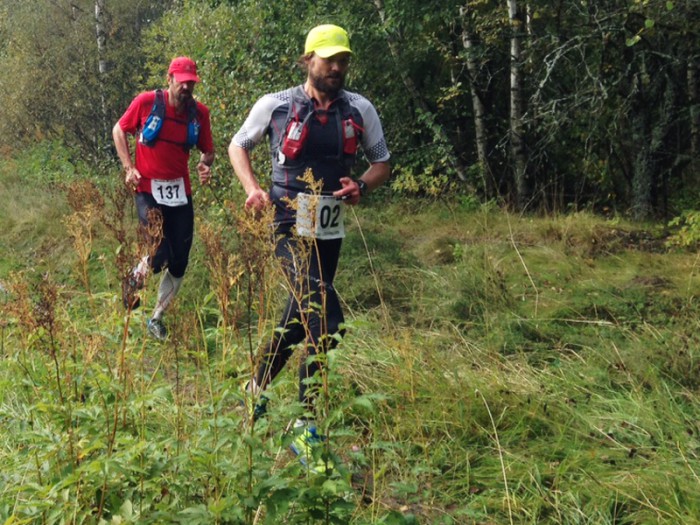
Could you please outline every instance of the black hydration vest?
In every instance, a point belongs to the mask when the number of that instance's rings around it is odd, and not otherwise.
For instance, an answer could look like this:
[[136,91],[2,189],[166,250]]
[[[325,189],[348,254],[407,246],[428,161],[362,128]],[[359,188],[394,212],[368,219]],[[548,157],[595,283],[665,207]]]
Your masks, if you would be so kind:
[[360,111],[342,94],[333,104],[325,116],[329,120],[322,126],[314,120],[321,116],[300,85],[291,89],[288,107],[273,112],[269,128],[272,166],[272,186],[269,194],[276,208],[275,221],[279,227],[289,228],[296,222],[296,211],[288,204],[300,192],[308,192],[308,185],[300,179],[308,169],[312,170],[314,179],[322,181],[322,194],[341,189],[339,178],[349,176],[356,159],[357,149],[361,141],[364,123]]
[[317,113],[313,106],[313,102],[308,99],[301,86],[296,86],[292,91],[285,123],[282,127],[277,141],[273,146],[273,163],[282,169],[292,169],[308,165],[310,161],[330,161],[340,165],[348,171],[355,163],[357,151],[363,129],[361,116],[357,110],[351,106],[345,97],[338,98],[332,111],[338,115],[334,118],[338,135],[336,151],[321,158],[309,155],[306,147],[309,134],[310,121]]

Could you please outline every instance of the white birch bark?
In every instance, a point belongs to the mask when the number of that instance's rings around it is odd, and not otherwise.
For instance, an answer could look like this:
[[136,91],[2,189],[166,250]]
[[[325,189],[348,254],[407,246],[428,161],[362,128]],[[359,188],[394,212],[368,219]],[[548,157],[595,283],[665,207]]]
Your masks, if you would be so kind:
[[106,79],[106,75],[108,71],[108,65],[105,57],[106,51],[105,7],[105,0],[95,0],[95,12],[96,36],[98,56],[98,71],[100,95],[101,107],[101,125],[102,137],[98,140],[98,144],[105,144],[109,142],[108,134],[109,124],[107,121],[107,108],[105,92]]
[[524,210],[530,202],[530,189],[527,178],[527,164],[524,145],[523,104],[521,69],[521,36],[523,29],[519,14],[516,0],[508,0],[508,5],[511,34],[510,57],[510,150],[514,173],[517,209]]
[[467,14],[468,6],[464,6],[459,9],[462,20],[462,44],[467,53],[467,65],[474,118],[475,137],[479,171],[487,198],[496,197],[495,183],[488,159],[487,147],[486,109],[479,92],[477,81],[479,74],[478,66],[474,57],[474,39],[468,27]]

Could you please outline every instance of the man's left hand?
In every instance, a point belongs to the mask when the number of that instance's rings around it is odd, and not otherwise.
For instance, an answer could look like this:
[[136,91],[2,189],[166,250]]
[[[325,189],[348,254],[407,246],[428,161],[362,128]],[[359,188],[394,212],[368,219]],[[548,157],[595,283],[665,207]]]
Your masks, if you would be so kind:
[[332,195],[350,205],[355,205],[359,203],[361,195],[359,186],[356,181],[349,177],[340,177],[339,182],[343,185],[341,189],[334,192]]
[[206,184],[210,181],[211,175],[211,167],[203,162],[200,161],[197,165],[197,170],[199,178],[201,184]]

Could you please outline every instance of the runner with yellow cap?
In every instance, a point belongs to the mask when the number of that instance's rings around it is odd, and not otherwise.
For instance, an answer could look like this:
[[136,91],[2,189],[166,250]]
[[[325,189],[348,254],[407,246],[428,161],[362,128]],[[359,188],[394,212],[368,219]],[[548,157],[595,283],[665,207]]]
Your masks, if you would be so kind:
[[[358,204],[372,190],[386,182],[390,176],[389,153],[376,109],[364,96],[344,89],[352,53],[348,33],[338,25],[324,24],[309,30],[300,63],[306,72],[306,81],[301,85],[265,95],[256,102],[243,125],[233,138],[228,151],[233,168],[247,194],[245,207],[260,210],[271,205],[275,208],[276,252],[290,288],[288,300],[275,335],[264,350],[261,364],[254,378],[246,387],[253,417],[261,417],[265,412],[267,399],[262,393],[283,368],[298,345],[302,343],[310,358],[302,358],[299,373],[299,400],[305,408],[303,416],[298,419],[296,435],[291,447],[304,465],[314,472],[326,472],[333,467],[328,457],[318,453],[323,439],[316,431],[314,401],[318,382],[309,380],[322,369],[319,360],[312,358],[334,348],[342,332],[344,318],[333,282],[337,268],[344,231],[343,218],[346,206]],[[250,151],[265,138],[269,138],[272,167],[271,184],[267,190],[261,186],[252,165]],[[312,170],[314,179],[322,181],[321,196],[311,196],[309,184],[300,178],[308,169]],[[351,177],[360,148],[368,162],[368,168],[357,178]],[[313,245],[311,250],[298,250],[302,241]],[[303,253],[306,259],[300,262],[298,257]]]

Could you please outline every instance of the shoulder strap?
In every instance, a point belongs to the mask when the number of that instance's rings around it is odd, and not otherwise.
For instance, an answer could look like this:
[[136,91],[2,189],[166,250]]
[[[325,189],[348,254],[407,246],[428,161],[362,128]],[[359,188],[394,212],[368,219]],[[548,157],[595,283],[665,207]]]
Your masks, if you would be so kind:
[[[300,120],[299,117],[300,110],[304,107],[304,103],[306,100],[306,96],[303,90],[303,85],[297,85],[291,89],[289,104],[287,110],[287,114],[282,128],[279,134],[279,140],[277,146],[277,151],[281,147],[287,133],[287,130],[292,119]],[[303,120],[306,121],[314,111],[309,111]]]
[[159,89],[155,91],[155,99],[150,113],[145,122],[140,135],[140,141],[142,144],[151,147],[157,139],[165,117],[165,105],[164,96],[162,90]]
[[188,106],[187,140],[184,146],[186,150],[193,148],[198,143],[201,126],[197,119],[198,113],[198,109],[196,100],[191,100]]
[[155,89],[155,95],[154,104],[150,113],[156,115],[162,119],[166,118],[165,117],[165,103],[164,94],[162,89]]

